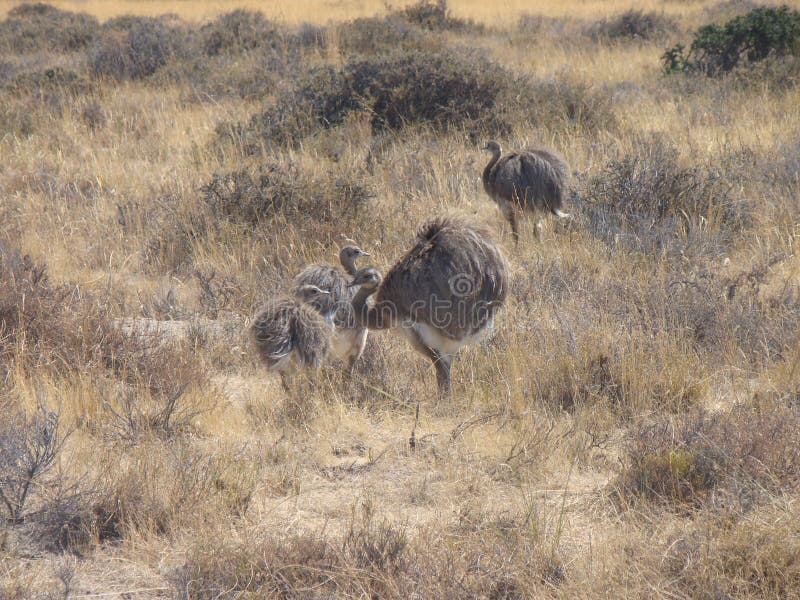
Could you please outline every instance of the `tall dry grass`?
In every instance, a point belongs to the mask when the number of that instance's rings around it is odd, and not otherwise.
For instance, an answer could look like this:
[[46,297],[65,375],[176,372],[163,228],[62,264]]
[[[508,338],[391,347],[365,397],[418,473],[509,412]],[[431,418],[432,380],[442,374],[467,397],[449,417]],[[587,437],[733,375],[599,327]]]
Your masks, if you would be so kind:
[[[248,3],[54,3],[60,10],[90,13],[96,20],[45,8],[4,11],[0,29],[0,369],[0,493],[12,493],[30,480],[23,503],[0,504],[0,597],[19,598],[114,593],[145,597],[645,597],[792,597],[798,585],[797,445],[800,264],[797,260],[800,127],[796,62],[775,62],[719,78],[662,75],[658,56],[702,24],[736,15],[742,3],[645,3],[633,17],[624,3],[503,4],[498,8],[464,1],[430,18],[372,3],[261,7],[267,13],[229,12]],[[384,272],[410,245],[417,225],[445,212],[488,223],[510,260],[511,292],[489,343],[460,353],[454,369],[454,397],[436,402],[431,366],[392,333],[375,332],[352,378],[328,367],[301,394],[287,394],[257,362],[245,331],[260,303],[287,290],[293,275],[310,262],[334,262],[340,245],[352,238]],[[572,167],[570,221],[547,222],[541,244],[527,223],[519,247],[477,181],[487,157],[478,148],[487,137],[499,137],[507,149],[541,142],[562,152]],[[627,35],[631,21],[646,35]],[[397,85],[399,71],[415,86]]]

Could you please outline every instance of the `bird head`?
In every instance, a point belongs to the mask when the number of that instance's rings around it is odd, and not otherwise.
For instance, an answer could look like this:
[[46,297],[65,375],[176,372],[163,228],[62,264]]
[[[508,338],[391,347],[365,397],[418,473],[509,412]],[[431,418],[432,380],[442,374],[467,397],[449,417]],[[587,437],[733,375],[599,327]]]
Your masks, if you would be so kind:
[[313,302],[319,298],[325,297],[330,295],[330,292],[322,289],[314,285],[307,284],[298,287],[295,293],[296,298],[302,302],[309,303]]
[[501,148],[500,143],[494,140],[489,140],[482,150],[490,152],[494,154],[501,154]]
[[382,282],[382,277],[378,270],[372,267],[365,267],[358,270],[352,281],[348,286],[349,287],[361,286],[368,290],[374,290],[378,288]]
[[371,255],[367,252],[354,245],[349,245],[343,247],[340,252],[340,259],[343,264],[347,262],[353,262],[358,259],[364,257],[370,256]]

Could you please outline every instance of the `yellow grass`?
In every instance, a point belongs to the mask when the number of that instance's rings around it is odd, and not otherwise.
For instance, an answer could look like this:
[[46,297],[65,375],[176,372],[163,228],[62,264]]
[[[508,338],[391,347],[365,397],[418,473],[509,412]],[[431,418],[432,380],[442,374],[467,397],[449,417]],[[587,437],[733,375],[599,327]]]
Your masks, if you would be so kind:
[[[69,282],[73,295],[55,295],[68,309],[52,321],[39,314],[28,338],[10,340],[11,325],[0,327],[1,350],[0,409],[33,415],[40,406],[59,413],[68,438],[53,475],[83,491],[90,514],[66,525],[91,531],[76,555],[34,545],[33,509],[54,505],[56,484],[49,480],[32,502],[29,522],[0,525],[0,598],[63,593],[65,572],[75,596],[202,597],[201,584],[234,598],[249,581],[255,598],[320,591],[343,597],[435,597],[672,598],[704,595],[792,597],[800,580],[796,551],[799,525],[795,448],[775,459],[768,446],[788,440],[767,430],[760,439],[734,419],[782,410],[789,424],[796,420],[798,339],[791,331],[800,277],[797,184],[791,161],[800,139],[800,86],[738,85],[708,79],[665,79],[658,60],[666,44],[688,38],[713,2],[548,2],[455,0],[447,4],[454,15],[490,25],[485,33],[441,33],[446,44],[473,44],[510,71],[540,80],[567,81],[609,99],[611,121],[587,130],[542,120],[535,104],[501,138],[507,149],[537,141],[564,154],[581,194],[590,180],[611,181],[621,160],[641,157],[640,170],[707,168],[701,176],[726,175],[709,194],[752,200],[756,209],[740,229],[725,230],[712,214],[671,214],[680,225],[655,248],[635,245],[662,222],[606,236],[576,194],[572,221],[546,220],[541,243],[526,221],[520,245],[477,181],[486,158],[459,128],[447,133],[408,128],[368,173],[364,165],[373,136],[368,115],[360,114],[295,146],[246,157],[232,146],[215,147],[218,124],[246,123],[275,99],[220,94],[211,101],[183,80],[100,81],[93,96],[106,120],[94,129],[85,123],[86,97],[64,100],[57,111],[42,98],[20,105],[34,116],[29,135],[7,128],[0,135],[0,217],[9,219],[0,246],[46,264],[52,289]],[[373,254],[370,261],[384,273],[411,244],[415,228],[428,218],[445,213],[467,216],[489,226],[509,260],[510,294],[489,345],[464,350],[455,362],[453,399],[436,400],[433,368],[393,332],[373,332],[367,357],[351,379],[332,366],[288,395],[255,358],[246,331],[260,303],[287,290],[292,276],[308,262],[335,262],[338,246],[351,238]],[[202,188],[215,174],[273,166],[299,169],[298,186],[315,181],[362,182],[374,192],[361,216],[338,213],[332,221],[281,215],[254,224],[216,217],[202,200]],[[725,463],[691,503],[622,490],[624,478],[638,458],[629,445],[668,423],[664,440],[678,439],[689,415],[700,408],[735,423],[723,452],[697,444],[669,456]],[[75,0],[52,5],[97,16],[177,14],[193,26],[242,6],[287,24],[334,22],[388,12],[378,0],[271,2]],[[113,327],[150,335],[147,349],[124,349],[66,369],[79,350],[35,345],[74,326],[71,312],[96,307]],[[681,29],[667,42],[596,43],[581,35],[581,26],[632,8],[675,16]],[[153,423],[169,385],[184,377],[182,358],[195,367],[178,405],[198,412],[165,428]],[[520,15],[564,18],[569,36],[525,34],[516,28]],[[364,558],[383,528],[406,536],[400,560]],[[653,138],[676,148],[675,164],[637,155],[656,146]],[[212,315],[198,276],[213,274],[221,307]],[[80,62],[44,54],[23,59],[38,68],[57,62],[80,71]],[[341,65],[348,59],[334,46],[304,62]],[[25,99],[3,88],[0,97],[11,108]],[[765,456],[731,455],[748,443]],[[126,398],[143,412],[126,422]],[[207,229],[185,234],[198,215]],[[726,163],[741,157],[742,178]],[[317,561],[315,541],[332,553]],[[8,318],[25,312],[17,297]],[[169,315],[162,308],[170,296],[177,304]],[[103,518],[119,527],[104,533]],[[17,4],[1,3],[0,17]]]

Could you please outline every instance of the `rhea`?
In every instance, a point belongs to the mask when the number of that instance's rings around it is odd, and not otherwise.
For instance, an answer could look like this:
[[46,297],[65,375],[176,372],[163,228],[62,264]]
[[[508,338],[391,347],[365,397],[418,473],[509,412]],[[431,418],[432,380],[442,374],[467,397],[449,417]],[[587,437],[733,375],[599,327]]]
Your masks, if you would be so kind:
[[330,356],[347,363],[348,372],[352,372],[357,361],[363,353],[367,337],[367,329],[355,320],[351,305],[353,290],[349,285],[356,272],[356,260],[370,255],[358,247],[350,245],[342,248],[339,256],[341,264],[345,271],[330,265],[320,264],[310,265],[303,269],[294,279],[295,290],[311,284],[328,293],[316,297],[309,303],[322,314],[332,313],[335,328],[331,342]]
[[[481,342],[492,330],[495,316],[507,296],[507,267],[505,259],[485,228],[461,219],[446,217],[427,222],[419,231],[414,245],[388,272],[384,279],[372,266],[360,269],[350,285],[361,287],[352,300],[355,316],[370,329],[386,329],[398,326],[414,348],[432,362],[436,370],[439,397],[451,395],[451,367],[455,354],[464,346]],[[366,299],[375,294],[374,303],[369,307]]]
[[313,285],[303,285],[296,290],[294,297],[285,297],[270,301],[255,318],[251,328],[251,334],[259,356],[268,369],[280,373],[284,389],[288,391],[287,378],[301,370],[310,369],[315,371],[319,369],[328,352],[333,328],[333,313],[322,314],[309,304],[326,296],[330,293]]
[[[493,154],[482,175],[483,188],[489,197],[499,205],[501,210],[510,223],[515,243],[519,242],[518,222],[520,214],[526,211],[533,213],[550,213],[560,218],[569,217],[568,213],[562,212],[568,184],[569,168],[564,159],[552,150],[535,146],[523,151],[513,152],[503,155],[501,145],[492,139],[483,149]],[[540,237],[542,223],[537,214],[536,237]]]

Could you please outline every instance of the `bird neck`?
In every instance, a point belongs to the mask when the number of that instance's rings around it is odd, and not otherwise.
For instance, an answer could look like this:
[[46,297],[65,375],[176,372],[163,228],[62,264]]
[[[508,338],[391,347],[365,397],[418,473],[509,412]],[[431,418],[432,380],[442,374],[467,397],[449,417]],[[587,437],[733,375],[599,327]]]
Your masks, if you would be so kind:
[[491,159],[484,169],[482,179],[485,186],[488,183],[490,176],[492,170],[495,165],[499,159],[501,155],[501,151],[497,150],[493,150]]
[[362,286],[355,295],[351,302],[357,320],[359,324],[370,329],[385,329],[391,326],[391,319],[386,317],[380,307],[371,307],[367,304],[368,298],[374,294],[377,288],[366,288]]

